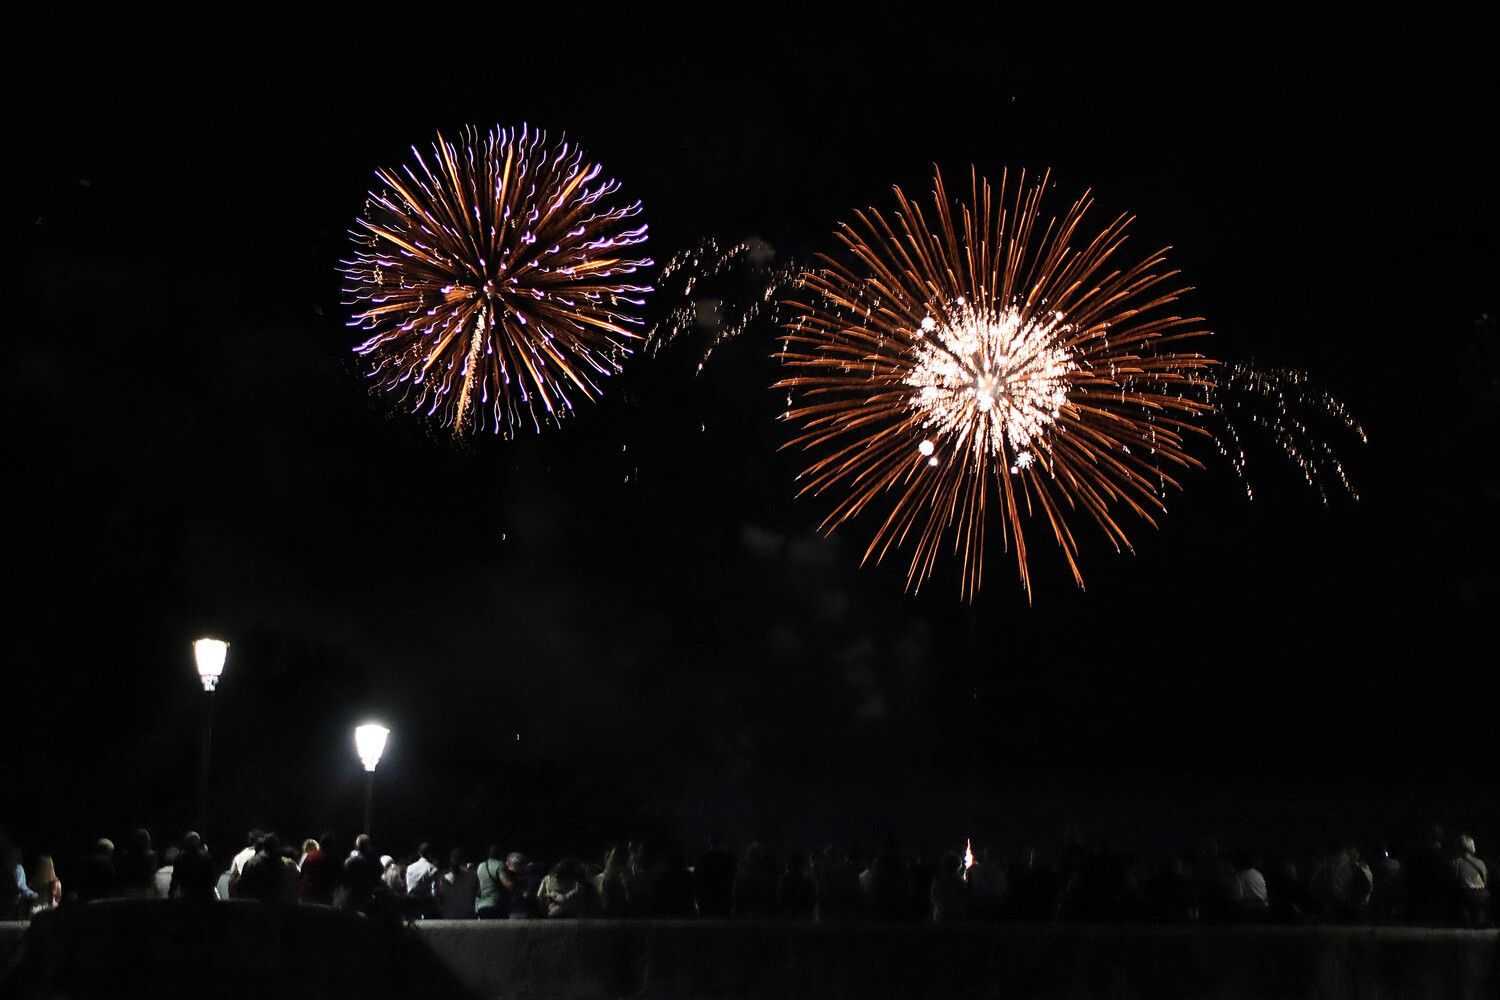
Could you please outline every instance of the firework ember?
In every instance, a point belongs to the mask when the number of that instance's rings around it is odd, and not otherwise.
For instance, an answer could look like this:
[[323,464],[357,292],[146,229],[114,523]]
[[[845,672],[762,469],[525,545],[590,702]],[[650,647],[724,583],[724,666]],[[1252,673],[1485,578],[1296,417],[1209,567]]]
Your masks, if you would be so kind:
[[1090,237],[1082,229],[1092,198],[1086,193],[1059,218],[1044,217],[1041,203],[1049,178],[997,188],[973,175],[968,201],[955,204],[937,175],[932,220],[897,188],[894,218],[869,208],[837,234],[845,253],[821,257],[791,298],[781,359],[787,368],[788,420],[801,429],[790,443],[812,452],[802,491],[839,496],[823,527],[829,530],[868,512],[877,526],[864,558],[879,560],[896,546],[911,545],[908,585],[914,589],[932,574],[940,551],[951,546],[961,559],[961,591],[971,600],[980,586],[986,527],[996,505],[1003,542],[1015,548],[1021,582],[1031,594],[1025,522],[1038,515],[1052,531],[1079,586],[1083,581],[1071,519],[1086,515],[1117,548],[1130,546],[1120,515],[1124,509],[1154,526],[1177,469],[1199,465],[1184,443],[1211,408],[1208,358],[1178,348],[1206,333],[1201,320],[1173,311],[1182,289],[1160,253],[1120,264],[1130,218],[1121,216]]
[[673,255],[662,267],[658,276],[659,297],[668,296],[678,303],[648,333],[643,352],[654,358],[691,332],[700,333],[695,373],[701,373],[716,350],[743,334],[801,278],[802,268],[794,262],[775,262],[775,251],[761,239],[747,239],[726,247],[711,237]]
[[346,301],[354,309],[351,324],[371,334],[356,350],[370,361],[370,375],[378,386],[458,433],[485,426],[508,436],[522,425],[557,424],[579,400],[598,399],[601,379],[619,371],[642,322],[632,314],[650,288],[627,277],[652,264],[634,249],[645,242],[647,226],[635,223],[640,203],[616,204],[619,184],[566,139],[550,144],[544,132],[523,128],[496,128],[483,136],[470,128],[456,144],[439,135],[428,156],[413,147],[413,161],[399,170],[376,170],[382,187],[369,194],[365,216],[356,221],[353,257],[341,263]]
[[1237,362],[1225,365],[1218,376],[1214,392],[1219,452],[1227,458],[1250,498],[1255,497],[1248,473],[1247,439],[1251,428],[1268,438],[1288,461],[1294,464],[1308,487],[1315,490],[1326,506],[1332,492],[1342,492],[1358,501],[1359,495],[1329,437],[1336,435],[1368,443],[1366,432],[1346,403],[1315,386],[1306,372],[1288,368],[1263,367],[1253,363]]

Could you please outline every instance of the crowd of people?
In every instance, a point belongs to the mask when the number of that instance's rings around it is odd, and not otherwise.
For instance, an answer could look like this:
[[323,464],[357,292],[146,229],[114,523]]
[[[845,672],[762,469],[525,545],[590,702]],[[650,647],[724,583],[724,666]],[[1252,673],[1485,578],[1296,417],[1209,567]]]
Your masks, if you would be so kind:
[[49,908],[117,897],[253,900],[333,906],[404,919],[661,918],[726,918],[1067,921],[1101,923],[1369,922],[1478,927],[1490,926],[1489,868],[1468,834],[1448,838],[1434,827],[1422,842],[1395,854],[1382,850],[1368,860],[1354,845],[1332,845],[1308,863],[1222,852],[1210,841],[1149,866],[1128,854],[1071,842],[1052,855],[1032,849],[1015,858],[989,849],[939,855],[903,852],[893,844],[871,853],[833,848],[779,857],[756,842],[735,853],[714,840],[690,862],[683,851],[639,841],[609,848],[597,863],[567,857],[550,864],[495,845],[473,862],[459,846],[442,853],[424,842],[409,856],[380,855],[369,835],[360,834],[346,850],[333,833],[298,841],[255,829],[226,865],[216,864],[202,837],[191,831],[159,857],[148,830],[136,830],[123,850],[103,838],[71,870],[65,887],[50,856],[39,856],[28,873],[16,848],[6,849],[3,919],[20,919]]

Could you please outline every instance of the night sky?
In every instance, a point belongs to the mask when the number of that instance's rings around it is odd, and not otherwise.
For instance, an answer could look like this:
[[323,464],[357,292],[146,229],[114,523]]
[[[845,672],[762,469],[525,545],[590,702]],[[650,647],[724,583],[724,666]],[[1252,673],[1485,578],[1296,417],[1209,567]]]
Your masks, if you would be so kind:
[[[364,788],[350,727],[375,715],[395,730],[378,776],[377,827],[393,848],[422,835],[554,854],[632,836],[764,838],[781,848],[884,839],[954,847],[969,832],[1017,847],[1070,834],[1154,848],[1209,834],[1229,843],[1305,846],[1333,836],[1402,840],[1428,819],[1500,834],[1500,782],[1495,765],[1500,259],[1493,13],[1488,20],[1329,32],[1265,23],[1222,36],[1202,26],[1030,30],[999,18],[943,22],[925,7],[881,25],[769,13],[644,20],[622,5],[609,14],[454,18],[281,20],[201,33],[189,24],[22,14],[10,37],[7,185],[8,616],[0,829],[28,849],[67,853],[141,823],[172,837],[192,815],[203,703],[189,642],[208,633],[232,642],[215,710],[213,845],[227,848],[253,823],[299,835],[356,832]],[[1220,461],[1189,477],[1159,531],[1138,527],[1132,556],[1083,531],[1086,592],[1075,589],[1051,540],[1033,533],[1034,602],[1028,605],[1009,554],[991,550],[980,600],[963,605],[951,561],[916,597],[905,592],[904,562],[859,569],[867,525],[819,536],[826,502],[797,498],[765,323],[723,348],[695,375],[700,340],[637,359],[562,430],[459,444],[367,390],[335,270],[377,166],[400,164],[436,131],[525,122],[577,138],[644,205],[656,261],[704,236],[763,239],[785,260],[833,248],[833,226],[858,206],[889,206],[891,183],[925,196],[935,162],[951,176],[1052,167],[1060,202],[1092,186],[1097,220],[1133,211],[1137,252],[1170,244],[1219,357],[1303,368],[1364,420],[1371,443],[1335,436],[1363,499],[1321,503],[1267,441],[1249,454],[1254,503]]]

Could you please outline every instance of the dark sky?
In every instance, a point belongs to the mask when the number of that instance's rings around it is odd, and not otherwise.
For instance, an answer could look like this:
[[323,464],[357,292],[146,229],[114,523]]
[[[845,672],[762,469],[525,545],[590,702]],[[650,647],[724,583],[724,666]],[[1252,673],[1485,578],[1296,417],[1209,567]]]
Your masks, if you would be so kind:
[[[64,850],[142,822],[167,835],[183,828],[193,803],[202,703],[188,643],[206,632],[233,642],[216,709],[213,838],[222,847],[253,821],[299,834],[357,824],[363,786],[349,727],[376,714],[396,731],[380,773],[379,820],[391,838],[459,837],[551,852],[633,835],[764,837],[780,845],[897,837],[950,845],[969,830],[1016,845],[1075,833],[1156,847],[1190,835],[1302,845],[1334,835],[1403,837],[1425,818],[1500,831],[1492,735],[1500,693],[1495,651],[1500,202],[1495,191],[1495,19],[1348,32],[1264,24],[1224,34],[1199,25],[1026,29],[999,18],[945,22],[925,5],[883,24],[757,13],[640,20],[629,8],[529,22],[530,14],[247,23],[232,29],[25,14],[10,37],[6,279],[9,415],[7,716],[0,826],[30,849]],[[703,236],[762,238],[791,258],[830,248],[833,225],[857,206],[888,203],[891,183],[923,193],[934,161],[951,174],[1051,167],[1061,193],[1095,188],[1100,214],[1137,213],[1137,246],[1170,244],[1222,357],[1299,367],[1351,404],[1370,432],[1368,447],[1338,437],[1363,498],[1322,505],[1269,446],[1252,452],[1253,504],[1222,466],[1189,478],[1160,531],[1140,528],[1133,557],[1086,537],[1084,593],[1039,537],[1029,606],[1006,554],[991,552],[985,591],[971,610],[949,573],[909,596],[900,563],[860,570],[861,527],[821,538],[819,502],[793,499],[796,457],[780,452],[768,327],[751,330],[694,375],[695,344],[632,362],[601,403],[545,434],[457,446],[365,389],[334,271],[376,166],[396,164],[436,130],[524,122],[577,137],[644,205],[657,261]]]

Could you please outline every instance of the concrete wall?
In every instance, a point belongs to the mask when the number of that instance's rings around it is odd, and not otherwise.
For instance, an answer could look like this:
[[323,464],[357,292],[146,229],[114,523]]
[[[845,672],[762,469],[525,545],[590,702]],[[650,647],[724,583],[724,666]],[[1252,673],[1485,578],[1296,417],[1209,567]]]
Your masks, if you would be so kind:
[[28,925],[21,922],[0,921],[0,970],[4,969],[8,964],[13,953]]
[[1098,998],[1155,1000],[1225,998],[1240,1000],[1464,998],[1500,999],[1500,931],[1341,927],[1289,928],[924,925],[859,923],[530,921],[526,922],[426,922],[419,927],[424,940],[472,988],[489,998],[751,998],[855,1000],[939,998]]
[[[1367,927],[1239,928],[954,925],[949,927],[864,923],[826,925],[776,922],[432,921],[418,925],[419,936],[471,989],[488,998],[599,1000],[604,998],[778,1000],[920,1000],[924,998],[1097,998],[1155,1000],[1331,1000],[1494,999],[1500,996],[1500,932]],[[26,925],[0,923],[0,963],[6,962]]]

